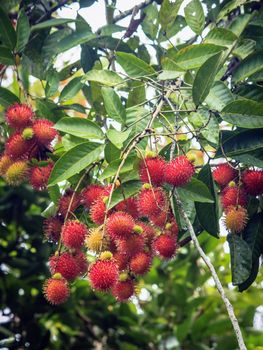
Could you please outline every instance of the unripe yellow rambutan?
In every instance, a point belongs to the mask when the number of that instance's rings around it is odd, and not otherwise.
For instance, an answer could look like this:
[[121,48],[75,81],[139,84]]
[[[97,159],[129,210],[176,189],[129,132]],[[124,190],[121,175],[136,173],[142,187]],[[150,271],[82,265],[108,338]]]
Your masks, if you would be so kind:
[[2,157],[0,159],[0,176],[4,176],[6,172],[6,171],[10,166],[12,163],[12,161],[10,157],[6,155],[2,155]]
[[8,184],[16,186],[22,183],[26,178],[28,174],[28,165],[26,161],[19,160],[21,161],[17,161],[10,165],[6,171],[5,176],[5,180],[6,180]]
[[113,254],[109,251],[105,251],[101,253],[99,257],[100,260],[111,260],[113,258]]
[[245,228],[247,221],[248,217],[247,216],[247,211],[244,207],[240,206],[234,207],[236,206],[232,206],[227,209],[227,212],[225,218],[225,225],[228,230],[232,233],[239,233]]
[[85,244],[87,248],[88,249],[92,251],[97,253],[103,249],[101,248],[104,248],[103,236],[103,232],[101,228],[94,228],[89,230],[89,233],[86,239]]

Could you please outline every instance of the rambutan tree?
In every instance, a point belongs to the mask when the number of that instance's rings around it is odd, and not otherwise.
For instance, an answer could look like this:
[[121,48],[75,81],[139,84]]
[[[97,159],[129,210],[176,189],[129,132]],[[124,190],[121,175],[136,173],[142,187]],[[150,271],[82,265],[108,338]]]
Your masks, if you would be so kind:
[[[85,19],[85,14],[97,6],[96,0],[64,1],[28,1],[3,2],[0,8],[0,53],[1,73],[0,102],[2,109],[1,135],[3,146],[0,161],[0,175],[9,186],[19,186],[27,182],[35,191],[44,191],[49,197],[48,207],[41,213],[44,218],[43,233],[46,240],[52,242],[52,253],[48,261],[50,273],[43,285],[43,293],[50,303],[56,305],[64,303],[70,298],[72,288],[77,278],[88,279],[92,288],[96,291],[112,294],[118,302],[128,301],[138,293],[140,283],[150,272],[157,259],[168,261],[177,259],[177,252],[191,242],[210,272],[233,326],[239,349],[247,349],[232,306],[220,281],[220,272],[216,270],[199,242],[198,236],[214,241],[227,231],[231,261],[232,283],[241,292],[247,290],[257,278],[263,246],[262,200],[263,188],[263,95],[262,81],[263,61],[262,25],[263,21],[262,3],[258,1],[223,1],[193,0],[185,4],[182,0],[145,1],[124,12],[118,11],[118,1],[105,0],[105,25],[95,31]],[[75,18],[62,18],[59,9],[69,6],[80,10]]]

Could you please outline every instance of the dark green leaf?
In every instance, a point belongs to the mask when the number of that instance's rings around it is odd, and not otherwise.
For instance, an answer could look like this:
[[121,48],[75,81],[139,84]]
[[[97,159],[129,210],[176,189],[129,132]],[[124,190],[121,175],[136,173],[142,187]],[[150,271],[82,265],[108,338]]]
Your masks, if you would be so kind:
[[112,88],[106,87],[102,87],[101,92],[103,97],[105,108],[109,117],[121,123],[125,123],[126,117],[126,112],[124,107],[119,97],[116,92]]
[[54,69],[50,69],[47,74],[46,79],[45,93],[47,98],[48,98],[53,95],[58,91],[59,83],[59,77],[58,72]]
[[[107,167],[99,177],[100,180],[102,181],[108,178],[115,176],[121,162],[121,159],[116,159],[107,166]],[[121,174],[132,171],[134,166],[134,157],[128,157],[120,171],[120,175]]]
[[248,77],[249,77],[255,73],[259,72],[263,70],[263,50],[261,50],[253,53],[244,59],[238,66],[234,71],[233,76],[234,81],[237,82],[241,81]]
[[4,108],[8,107],[13,104],[17,102],[19,102],[19,98],[6,88],[0,87],[0,103]]
[[110,204],[109,209],[113,208],[113,207],[123,200],[131,197],[139,192],[141,188],[141,182],[136,180],[132,180],[124,183],[119,187],[115,190],[114,190],[111,202]]
[[201,181],[195,178],[192,178],[191,182],[184,186],[180,188],[178,188],[178,190],[180,197],[185,198],[192,201],[206,203],[213,203],[214,201],[212,196],[207,186]]
[[233,101],[233,96],[231,92],[227,86],[221,81],[216,81],[213,86],[210,90],[208,95],[205,100],[205,101],[210,108],[215,110],[220,111],[228,104]]
[[176,18],[183,0],[177,0],[176,2],[172,2],[169,0],[163,0],[159,14],[159,21],[161,25],[164,30],[166,29],[168,24],[174,21]]
[[3,44],[13,50],[16,44],[16,33],[10,20],[6,13],[5,13],[1,7],[0,8],[0,38]]
[[215,27],[217,28],[213,28],[207,35],[204,41],[205,43],[217,45],[222,46],[231,46],[237,40],[237,36],[234,33],[227,29],[223,28],[219,28]]
[[122,132],[118,131],[114,129],[109,129],[106,134],[108,138],[111,142],[113,144],[118,148],[121,149],[123,145],[123,144],[127,139],[129,136],[131,132],[131,129],[126,130],[128,131]]
[[103,139],[104,135],[100,127],[95,123],[89,120],[83,118],[75,117],[67,117],[61,119],[55,124],[55,128],[60,131],[82,138],[87,139]]
[[75,20],[67,18],[54,18],[37,24],[32,26],[31,29],[31,31],[34,31],[49,28],[55,26],[60,26],[71,22],[75,22]]
[[69,100],[70,99],[74,97],[82,88],[84,84],[83,81],[83,77],[75,77],[65,86],[61,92],[59,99],[61,101]]
[[122,52],[118,52],[116,53],[117,61],[122,67],[125,71],[130,77],[139,77],[151,75],[151,76],[155,74],[155,70],[149,65],[145,62],[134,55],[132,54]]
[[14,57],[10,49],[2,46],[0,46],[0,63],[4,65],[14,65]]
[[85,31],[83,32],[75,32],[62,39],[58,44],[56,50],[57,53],[61,53],[70,49],[75,46],[83,44],[95,38],[96,37],[95,34]]
[[201,34],[204,28],[205,24],[205,18],[203,9],[202,5],[199,0],[191,0],[187,5],[184,10],[185,16],[186,21],[189,27],[197,34]]
[[19,13],[18,17],[17,26],[17,38],[16,49],[18,52],[22,52],[28,42],[30,35],[30,24],[27,16],[23,8]]

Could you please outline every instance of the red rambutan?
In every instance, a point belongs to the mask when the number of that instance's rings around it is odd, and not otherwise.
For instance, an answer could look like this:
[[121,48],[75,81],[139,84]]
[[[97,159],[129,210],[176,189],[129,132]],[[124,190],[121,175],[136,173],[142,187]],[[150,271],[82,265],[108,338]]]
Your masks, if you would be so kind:
[[141,160],[139,167],[140,178],[143,183],[150,183],[155,186],[158,186],[162,184],[164,180],[164,176],[165,160],[160,157],[152,157],[148,158],[148,157],[143,160]]
[[111,259],[107,260],[98,260],[94,263],[91,266],[89,270],[88,275],[92,288],[99,291],[106,291],[110,289],[114,286],[117,281],[118,277],[118,268],[116,263]]
[[8,184],[15,186],[19,185],[26,180],[27,176],[29,171],[27,162],[26,161],[18,160],[11,164],[6,171],[5,176],[5,180],[6,180]]
[[8,108],[5,115],[6,116],[6,120],[9,126],[13,128],[20,129],[25,127],[29,125],[32,121],[34,114],[30,106],[29,106],[25,104],[20,104],[16,103]]
[[106,211],[106,205],[103,200],[104,199],[99,198],[91,205],[90,210],[90,217],[92,221],[93,222],[98,225],[102,225],[104,222],[105,215]]
[[56,130],[53,128],[54,124],[54,123],[46,119],[37,119],[33,124],[33,129],[34,135],[37,141],[40,145],[49,146],[50,144],[55,138],[58,135]]
[[49,278],[49,279],[45,281],[43,289],[44,295],[47,300],[52,304],[57,305],[64,303],[68,298],[70,294],[70,291],[69,286],[67,282],[64,278]]
[[118,267],[119,271],[123,271],[123,270],[127,269],[128,265],[130,260],[128,255],[123,253],[117,252],[115,252],[113,256],[114,260],[116,263]]
[[43,230],[45,235],[47,239],[51,241],[58,242],[58,241],[60,237],[62,227],[62,223],[60,219],[56,217],[51,217],[44,220]]
[[156,238],[153,245],[154,249],[160,257],[166,259],[170,259],[175,255],[177,243],[175,238],[167,234],[162,234]]
[[160,212],[159,215],[155,216],[157,215],[150,215],[149,217],[150,221],[152,224],[161,228],[163,228],[167,221],[167,217],[168,215],[167,211],[164,210]]
[[195,170],[194,165],[190,162],[186,156],[178,156],[178,157],[166,164],[164,171],[165,173],[165,182],[178,187],[186,185],[191,179],[194,174]]
[[225,209],[230,206],[240,205],[241,206],[246,206],[247,202],[247,196],[245,192],[242,188],[235,186],[237,187],[227,187],[223,190],[221,198],[221,202],[224,209]]
[[132,233],[126,239],[122,239],[118,240],[118,250],[120,253],[128,255],[130,257],[131,257],[142,251],[143,251],[145,243],[144,239],[142,235]]
[[67,213],[72,213],[79,207],[80,203],[80,197],[78,193],[70,189],[69,188],[61,198],[60,197],[58,208],[58,212],[62,217],[66,217]]
[[245,228],[247,221],[248,217],[247,214],[247,210],[241,206],[231,206],[227,208],[227,210],[225,218],[225,225],[228,230],[233,233],[239,233]]
[[143,231],[142,230],[142,235],[144,238],[146,244],[151,244],[154,239],[156,234],[156,230],[151,226],[143,222],[139,221],[140,222],[136,222],[136,226],[137,225],[141,227]]
[[124,200],[116,205],[116,209],[117,211],[121,211],[125,212],[129,214],[135,219],[136,219],[140,216],[139,215],[137,207],[137,201],[135,197],[131,197],[129,198]]
[[94,184],[91,184],[82,191],[81,196],[81,202],[84,206],[85,208],[89,209],[92,204],[99,198],[102,196],[104,190],[102,186]]
[[123,212],[115,212],[108,218],[106,226],[108,234],[113,238],[121,239],[124,238],[128,237],[133,231],[135,224],[134,220],[131,215],[128,214]]
[[75,258],[70,253],[66,252],[58,256],[54,255],[49,259],[49,263],[51,274],[60,273],[63,277],[64,278],[68,280],[74,280],[79,274],[79,267],[77,262]]
[[138,197],[137,203],[138,209],[140,216],[150,217],[156,216],[161,214],[161,212],[165,210],[167,202],[167,200],[165,192],[160,188],[152,188],[148,189],[143,189],[140,193]]
[[129,266],[130,266],[130,269],[134,274],[139,275],[143,275],[149,271],[152,262],[152,258],[148,253],[142,252],[140,252],[135,256],[131,258]]
[[53,168],[54,164],[53,163],[49,163],[48,165],[43,167],[35,166],[31,168],[30,177],[30,182],[33,188],[40,191],[45,190],[47,186],[49,177]]
[[62,228],[62,234],[61,232],[62,242],[67,248],[72,249],[80,249],[83,244],[84,244],[85,238],[87,234],[87,227],[82,223],[76,220],[67,220],[64,224]]
[[253,196],[255,196],[263,194],[263,170],[246,170],[242,175],[242,179],[244,186],[245,189],[247,193]]
[[227,163],[222,163],[224,164],[219,164],[214,170],[212,174],[214,179],[218,184],[221,187],[227,186],[229,182],[235,179],[238,175],[238,171],[231,166]]
[[6,154],[13,159],[20,159],[18,158],[24,159],[28,158],[30,151],[33,146],[32,140],[24,140],[21,134],[17,132],[10,136],[6,143]]
[[123,302],[128,300],[134,293],[134,282],[130,279],[128,279],[124,281],[119,281],[113,286],[112,290],[112,294],[118,301]]
[[80,275],[80,276],[86,273],[88,269],[88,264],[86,256],[82,251],[78,251],[74,256],[76,262],[78,267],[78,275]]
[[168,223],[167,221],[165,228],[165,232],[169,233],[172,236],[177,237],[179,232],[179,228],[177,223],[175,219],[175,218],[172,217],[172,219],[170,216],[169,221]]

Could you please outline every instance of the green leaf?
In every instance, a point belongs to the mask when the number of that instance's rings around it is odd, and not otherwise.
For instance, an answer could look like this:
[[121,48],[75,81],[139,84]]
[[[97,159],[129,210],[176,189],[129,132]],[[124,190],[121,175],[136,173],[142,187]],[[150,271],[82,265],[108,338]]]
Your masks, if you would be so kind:
[[96,70],[94,69],[85,74],[85,78],[89,81],[97,82],[103,85],[113,87],[124,83],[124,80],[116,73],[112,71],[106,70]]
[[14,48],[16,44],[16,33],[9,18],[0,6],[0,39],[2,42],[4,46],[6,46],[11,49],[15,49]]
[[126,117],[126,112],[124,107],[119,97],[116,92],[112,88],[106,87],[102,87],[101,92],[103,97],[105,108],[109,117],[121,123],[125,123]]
[[195,202],[195,206],[198,219],[199,222],[203,228],[205,230],[214,237],[219,238],[219,218],[217,201],[217,197],[214,183],[211,171],[209,164],[206,164],[201,170],[198,175],[199,180],[206,184],[210,191],[212,197],[215,203],[205,203]]
[[251,19],[254,14],[253,13],[251,14],[242,14],[244,15],[239,14],[232,22],[229,27],[229,31],[230,30],[238,37],[239,37],[247,26]]
[[90,32],[86,31],[82,32],[74,32],[61,40],[58,44],[56,49],[56,53],[61,53],[70,49],[75,46],[83,44],[95,38],[97,36],[96,35]]
[[231,11],[240,6],[246,3],[248,1],[246,0],[231,0],[233,1],[229,1],[221,10],[217,18],[217,22],[219,21],[228,15]]
[[76,146],[72,148],[67,152],[56,162],[49,179],[49,186],[52,186],[62,181],[66,180],[86,168],[90,165],[97,161],[100,157],[101,153],[105,146],[97,143],[86,142]]
[[205,24],[205,18],[203,9],[202,5],[199,0],[192,0],[192,1],[188,3],[184,10],[185,16],[186,21],[189,27],[197,34],[201,34],[204,28]]
[[59,99],[61,101],[69,100],[70,99],[74,97],[82,88],[84,84],[83,81],[83,77],[75,77],[65,86],[61,92]]
[[243,39],[245,40],[241,41],[240,45],[236,47],[233,51],[233,55],[238,57],[243,60],[248,56],[254,52],[256,45],[256,41],[249,39]]
[[80,138],[89,139],[103,139],[104,135],[100,127],[95,123],[89,120],[83,118],[75,117],[68,117],[60,119],[55,125],[55,128],[60,131],[76,136]]
[[10,106],[11,105],[15,103],[19,103],[20,102],[18,97],[11,92],[7,89],[2,87],[0,87],[0,105],[1,105],[5,108]]
[[212,196],[209,190],[205,184],[201,181],[195,178],[192,178],[191,182],[184,186],[180,188],[178,188],[179,196],[188,200],[193,201],[205,203],[213,203],[214,201]]
[[253,53],[244,59],[238,66],[234,71],[233,75],[233,79],[236,83],[237,82],[241,81],[255,73],[259,72],[263,70],[263,50],[260,50]]
[[158,37],[158,43],[163,42],[168,40],[174,36],[179,32],[184,29],[187,25],[187,24],[184,17],[180,15],[178,15],[174,21],[168,24],[166,29],[164,30],[161,29],[159,32]]
[[47,98],[48,98],[53,95],[58,91],[59,83],[59,76],[58,72],[54,69],[50,69],[47,74],[46,79],[45,93]]
[[183,72],[184,71],[163,70],[158,76],[158,80],[173,80],[181,76]]
[[134,195],[135,195],[140,191],[141,187],[141,182],[136,180],[132,180],[121,184],[121,186],[116,189],[113,193],[111,202],[109,208],[110,209],[112,208],[120,202],[125,199],[127,199]]
[[10,49],[2,46],[0,46],[0,63],[4,65],[14,65],[14,57]]
[[221,116],[223,120],[235,125],[245,128],[263,128],[263,103],[256,102],[251,100],[236,100],[227,105],[223,108]]
[[145,62],[134,55],[129,53],[122,52],[118,52],[116,53],[117,61],[122,67],[125,71],[130,77],[141,77],[151,75],[151,76],[155,74],[155,70],[149,65]]
[[234,33],[227,29],[223,28],[213,28],[207,35],[204,41],[205,43],[217,45],[222,46],[230,46],[238,39],[236,35]]
[[111,142],[113,144],[119,149],[121,149],[123,145],[123,144],[127,139],[129,136],[131,132],[131,129],[126,130],[128,131],[122,132],[118,131],[114,129],[109,129],[106,134],[108,138]]
[[227,86],[221,81],[216,81],[213,86],[210,90],[208,95],[205,100],[205,103],[212,109],[216,110],[220,112],[226,105],[233,101],[233,96],[231,92]]
[[197,106],[203,102],[209,93],[210,89],[212,86],[221,62],[221,57],[222,57],[221,53],[219,53],[209,58],[199,69],[195,77],[193,85],[193,100],[196,106]]
[[166,29],[169,24],[169,23],[173,22],[176,18],[183,0],[178,0],[174,2],[173,2],[169,0],[163,0],[159,14],[159,21],[163,29]]
[[[250,166],[254,166],[258,167],[263,168],[263,148],[256,151],[253,151],[252,154],[248,153],[243,154],[241,155],[235,156],[235,160],[236,160],[246,165]],[[260,157],[261,154],[261,159],[257,157],[257,154]]]
[[116,160],[118,160],[120,159],[121,151],[115,145],[110,142],[107,142],[105,148],[105,158],[106,160],[109,164]]
[[142,103],[146,101],[146,98],[145,83],[143,82],[134,81],[129,83],[129,93],[126,105],[127,108],[135,106]]
[[30,24],[27,16],[23,8],[19,13],[18,17],[17,26],[17,38],[16,49],[18,52],[22,52],[28,42],[30,35]]
[[241,237],[236,234],[230,234],[226,237],[229,244],[230,250],[231,261],[232,281],[233,285],[238,285],[242,283],[249,277],[252,265],[252,254],[251,250],[249,246]]
[[144,14],[146,15],[141,25],[144,32],[151,40],[154,40],[156,37],[158,29],[158,27],[155,22],[157,22],[158,14],[158,10],[156,4],[151,4],[144,9]]
[[[99,181],[103,181],[108,178],[115,176],[116,173],[122,160],[120,159],[116,159],[107,166],[107,167],[99,177]],[[121,167],[120,174],[121,174],[132,171],[134,166],[134,157],[128,157],[125,162],[122,168]]]
[[37,24],[32,26],[31,29],[32,32],[35,31],[48,28],[55,26],[60,26],[71,22],[75,22],[75,20],[66,18],[54,18]]
[[254,85],[248,84],[246,85],[242,85],[235,90],[235,93],[242,97],[247,99],[256,101],[257,102],[262,102],[263,100],[263,87],[259,85],[253,84]]

